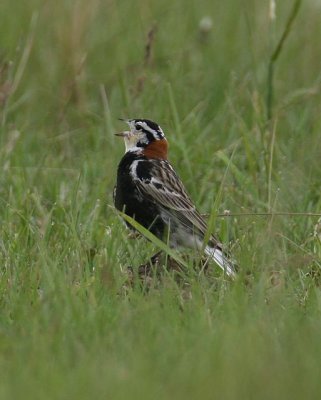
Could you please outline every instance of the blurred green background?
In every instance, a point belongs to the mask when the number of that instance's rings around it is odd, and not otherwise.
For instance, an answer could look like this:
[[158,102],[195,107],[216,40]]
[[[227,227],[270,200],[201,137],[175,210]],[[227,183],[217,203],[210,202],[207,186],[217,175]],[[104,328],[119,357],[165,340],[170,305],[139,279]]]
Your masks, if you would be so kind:
[[[170,159],[201,212],[209,213],[215,203],[218,213],[293,212],[320,213],[321,152],[320,127],[321,4],[316,0],[303,1],[275,64],[273,84],[268,84],[268,64],[287,24],[295,1],[228,0],[128,1],[8,1],[0,1],[0,214],[1,306],[0,329],[0,397],[4,399],[167,398],[320,398],[321,321],[320,262],[320,223],[318,217],[298,216],[242,217],[216,218],[216,231],[231,248],[241,270],[238,280],[231,284],[217,271],[209,277],[189,271],[184,289],[169,275],[153,281],[148,293],[138,285],[124,290],[127,265],[137,266],[153,253],[154,247],[143,240],[132,241],[112,208],[112,192],[118,163],[124,151],[123,143],[112,135],[124,127],[117,118],[149,118],[161,124],[170,143]],[[273,88],[272,119],[267,121],[267,93]]]

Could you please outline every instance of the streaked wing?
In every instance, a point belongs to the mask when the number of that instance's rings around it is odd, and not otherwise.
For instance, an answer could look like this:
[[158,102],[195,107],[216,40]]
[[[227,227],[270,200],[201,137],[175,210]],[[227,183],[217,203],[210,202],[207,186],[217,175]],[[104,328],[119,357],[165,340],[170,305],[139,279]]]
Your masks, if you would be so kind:
[[[180,221],[184,225],[194,231],[197,230],[203,235],[206,233],[207,226],[204,220],[200,214],[196,209],[193,203],[187,193],[181,181],[169,163],[166,161],[153,160],[151,169],[149,167],[150,175],[151,176],[142,178],[137,173],[134,179],[138,188],[142,194],[147,196],[154,202],[156,203],[173,217]],[[145,161],[139,161],[145,163],[151,163],[147,160]]]

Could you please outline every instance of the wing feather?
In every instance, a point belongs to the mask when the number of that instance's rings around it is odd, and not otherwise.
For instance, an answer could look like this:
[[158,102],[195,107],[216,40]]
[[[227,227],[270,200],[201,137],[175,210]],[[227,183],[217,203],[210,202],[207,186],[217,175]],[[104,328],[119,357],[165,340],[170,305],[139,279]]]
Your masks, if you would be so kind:
[[[207,229],[207,224],[201,215],[196,209],[181,181],[167,160],[154,160],[150,161],[145,159],[138,162],[147,163],[143,169],[145,171],[144,175],[139,175],[136,164],[136,171],[133,171],[133,178],[142,196],[145,196],[158,205],[170,219],[175,219],[192,232],[197,233],[204,237]],[[234,264],[223,251],[221,244],[213,235],[205,249],[205,253],[209,256],[230,276],[235,277],[236,271]]]
[[[138,188],[141,193],[149,198],[156,203],[174,218],[178,220],[187,227],[195,231],[195,229],[201,233],[201,235],[205,235],[207,227],[206,223],[200,214],[196,209],[181,181],[167,160],[153,160],[152,167],[150,170],[150,179],[142,179],[136,174],[135,180]],[[151,162],[147,160],[141,162]]]

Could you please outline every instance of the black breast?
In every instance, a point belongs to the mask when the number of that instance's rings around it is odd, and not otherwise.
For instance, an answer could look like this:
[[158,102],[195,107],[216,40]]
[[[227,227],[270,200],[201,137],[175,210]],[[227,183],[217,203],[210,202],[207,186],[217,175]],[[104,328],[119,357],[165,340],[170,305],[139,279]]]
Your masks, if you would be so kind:
[[[145,160],[144,156],[128,152],[124,156],[120,162],[117,173],[117,180],[114,195],[114,204],[117,209],[124,212],[133,218],[138,222],[157,236],[162,239],[164,231],[164,224],[159,217],[158,206],[140,193],[131,175],[130,170],[131,167],[135,161]],[[137,168],[137,174],[140,179],[146,180],[151,179],[151,170],[147,167],[149,163],[139,162]]]

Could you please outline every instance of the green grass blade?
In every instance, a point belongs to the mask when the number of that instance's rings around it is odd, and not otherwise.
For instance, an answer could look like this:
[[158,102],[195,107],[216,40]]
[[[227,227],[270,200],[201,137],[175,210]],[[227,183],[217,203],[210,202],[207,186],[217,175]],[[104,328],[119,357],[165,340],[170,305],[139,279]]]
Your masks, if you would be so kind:
[[159,239],[147,229],[140,224],[135,220],[129,216],[122,212],[118,212],[125,220],[127,222],[131,225],[147,239],[149,240],[157,247],[180,264],[186,268],[188,268],[188,264],[180,257],[178,255],[175,251],[164,242],[163,241]]

